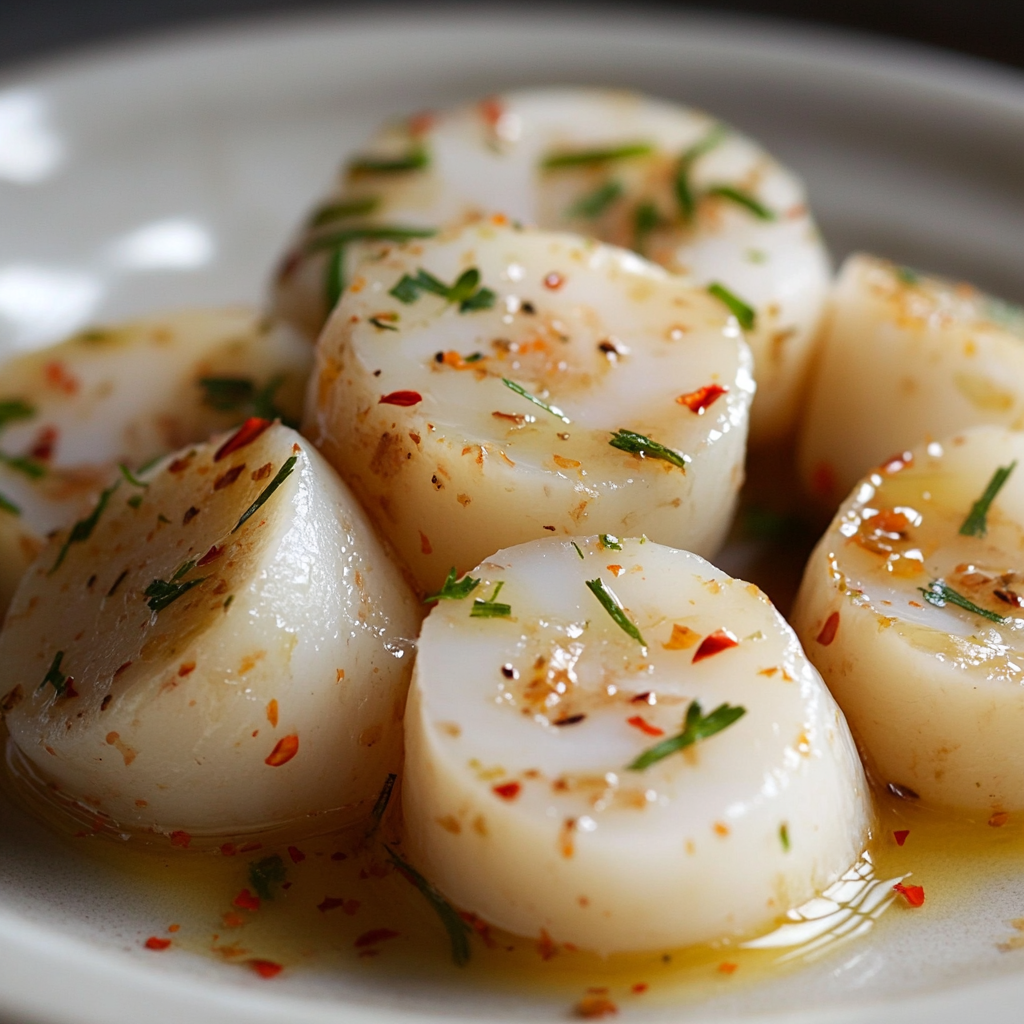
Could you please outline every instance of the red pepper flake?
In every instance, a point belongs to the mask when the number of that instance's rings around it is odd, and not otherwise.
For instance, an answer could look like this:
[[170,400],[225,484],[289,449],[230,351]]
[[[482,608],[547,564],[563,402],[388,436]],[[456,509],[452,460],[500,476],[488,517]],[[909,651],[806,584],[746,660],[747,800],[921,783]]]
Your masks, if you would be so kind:
[[837,486],[836,473],[831,464],[822,461],[814,467],[811,474],[811,488],[814,494],[825,499],[830,498]]
[[171,946],[171,940],[152,936],[145,941],[144,948],[154,951],[163,951],[167,949]]
[[829,646],[833,642],[838,631],[840,620],[840,614],[837,610],[829,615],[816,638],[817,642],[823,646]]
[[892,833],[897,846],[903,847],[910,833],[909,830],[897,830]]
[[169,838],[172,845],[180,848],[187,849],[191,842],[192,836],[185,831],[179,830],[170,833]]
[[992,814],[988,820],[988,825],[991,827],[998,828],[1004,826],[1007,822],[1009,818],[1009,813],[1004,811],[1000,811]]
[[734,962],[722,962],[716,968],[718,972],[729,975],[733,974],[737,970],[739,965]]
[[648,723],[642,716],[637,715],[627,719],[627,724],[650,736],[660,736],[664,735],[664,730]]
[[360,935],[354,942],[355,948],[363,948],[369,946],[398,937],[400,933],[396,931],[386,928],[381,928],[368,931]]
[[739,642],[733,633],[725,629],[719,629],[705,637],[698,647],[692,659],[692,663],[696,663],[730,648],[737,646]]
[[67,677],[62,695],[66,698],[78,697],[79,695],[78,691],[74,688],[74,681],[73,677]]
[[268,721],[272,727],[276,728],[279,720],[279,706],[276,698],[269,701],[266,708],[266,716]]
[[245,468],[245,464],[243,463],[228,470],[216,479],[214,485],[214,490],[218,491],[230,485],[236,481]]
[[168,932],[173,934],[179,932],[181,928],[180,924],[171,924],[168,928]]
[[419,392],[410,390],[398,390],[390,393],[381,397],[378,404],[386,404],[404,407],[409,407],[418,404],[423,400],[422,396]]
[[559,272],[551,272],[545,276],[543,282],[544,286],[550,290],[557,290],[561,288],[565,282],[565,278]]
[[214,457],[214,462],[218,462],[256,440],[263,432],[271,426],[271,421],[255,417],[250,417],[242,425],[217,451]]
[[254,894],[247,888],[243,888],[238,894],[232,902],[233,906],[250,911],[256,911],[260,909],[261,903],[260,897]]
[[281,973],[283,969],[282,965],[272,961],[260,959],[251,959],[247,961],[248,966],[262,978],[266,979],[270,979],[275,977]]
[[649,988],[648,983],[641,982],[639,983],[635,983],[631,988],[631,992],[635,995],[640,995],[645,993]]
[[419,531],[421,546],[421,553],[424,555],[432,555],[432,546],[428,537],[421,531]]
[[168,471],[174,474],[178,474],[184,472],[189,466],[195,452],[189,452],[188,454],[171,462],[168,467]]
[[224,550],[223,546],[213,545],[207,552],[197,563],[197,567],[202,567],[214,561],[221,556]]
[[224,914],[223,919],[224,926],[228,928],[236,928],[241,927],[246,923],[246,919],[241,915],[233,911]]
[[914,885],[905,885],[901,883],[896,883],[893,887],[894,890],[904,896],[908,904],[912,907],[919,907],[923,905],[925,901],[925,893],[923,887]]
[[546,930],[542,928],[540,933],[540,937],[536,944],[537,951],[543,961],[549,960],[557,954],[557,945]]
[[277,767],[284,765],[297,755],[299,747],[299,739],[297,735],[290,734],[279,741],[265,761],[268,766]]
[[194,661],[185,663],[180,666],[177,675],[182,678],[186,677],[194,671],[196,666]]
[[498,122],[504,114],[504,106],[498,97],[487,97],[479,102],[478,107],[481,118],[492,128],[496,126]]
[[431,111],[428,110],[419,112],[410,116],[407,121],[407,126],[410,133],[415,136],[419,136],[429,131],[436,121],[436,115]]
[[503,784],[493,786],[492,791],[501,798],[510,801],[516,799],[521,791],[521,787],[520,783],[514,781]]
[[605,995],[586,995],[580,1000],[575,1009],[576,1016],[589,1019],[597,1019],[618,1013],[618,1007],[612,1000]]
[[703,415],[707,408],[711,405],[721,396],[729,391],[728,387],[716,384],[710,384],[699,388],[694,391],[678,396],[676,400],[678,404],[684,405],[697,415]]
[[234,843],[229,842],[222,845],[219,851],[222,856],[234,856],[238,854],[238,849]]
[[53,458],[54,451],[59,435],[57,429],[51,426],[44,426],[38,433],[28,453],[31,458],[39,461],[48,462]]
[[325,897],[323,901],[316,907],[322,914],[337,909],[343,909],[344,913],[350,916],[354,915],[359,909],[361,905],[359,900],[329,897]]
[[66,368],[60,361],[50,361],[44,367],[44,375],[47,385],[70,396],[76,394],[80,387],[79,382]]

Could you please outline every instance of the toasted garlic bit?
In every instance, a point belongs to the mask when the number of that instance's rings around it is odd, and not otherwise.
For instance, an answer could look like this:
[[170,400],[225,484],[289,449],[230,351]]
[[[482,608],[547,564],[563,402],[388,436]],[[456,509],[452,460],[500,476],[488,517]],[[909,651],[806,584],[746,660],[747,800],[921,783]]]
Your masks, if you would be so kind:
[[[866,477],[846,500],[809,561],[792,619],[806,649],[848,717],[852,729],[880,780],[911,791],[930,803],[984,813],[1024,809],[1024,533],[1024,435],[993,427],[981,427],[913,451],[912,455]],[[989,507],[986,534],[961,535],[960,528],[999,467],[1007,466],[1019,461]],[[922,588],[942,603],[943,584],[980,611],[966,609],[947,599],[941,608],[927,599]]]
[[[457,906],[520,935],[542,935],[604,953],[673,948],[757,928],[826,887],[857,859],[866,836],[869,813],[866,782],[844,719],[789,628],[757,587],[729,577],[695,555],[639,540],[624,540],[614,558],[630,569],[618,577],[605,569],[610,554],[599,538],[578,539],[582,560],[570,541],[554,538],[500,551],[470,574],[481,582],[465,599],[439,601],[424,625],[406,719],[406,766],[403,805],[412,860]],[[626,767],[657,744],[678,735],[694,700],[707,718],[723,704],[746,709],[738,721],[638,771]],[[648,646],[644,647],[614,620],[587,584],[597,578],[611,591]],[[498,583],[510,618],[473,618],[474,601],[489,599]]]
[[806,486],[831,512],[859,479],[884,460],[929,439],[938,439],[974,426],[988,424],[1024,429],[1024,312],[966,285],[926,276],[869,255],[854,255],[846,261],[839,276],[822,333],[821,350],[811,385],[798,445],[799,470]]
[[346,281],[352,281],[360,255],[359,229],[372,226],[401,230],[451,227],[495,212],[550,230],[571,230],[635,250],[700,286],[719,281],[755,310],[756,320],[746,335],[752,349],[759,390],[752,412],[751,439],[756,443],[774,439],[792,429],[829,280],[828,260],[799,180],[752,141],[692,109],[626,92],[562,88],[509,93],[446,112],[423,115],[383,128],[349,164],[331,195],[313,212],[281,266],[275,293],[276,310],[314,339],[328,314],[330,261],[340,252]]
[[280,825],[322,829],[369,813],[387,771],[396,771],[401,749],[400,722],[419,614],[414,599],[349,492],[311,446],[289,428],[253,419],[238,432],[175,454],[144,474],[145,490],[121,483],[83,537],[63,532],[52,538],[16,593],[0,642],[8,731],[22,754],[63,797],[107,816],[123,830],[183,831],[197,837],[232,835]]
[[[749,352],[734,320],[717,301],[628,252],[572,237],[487,224],[472,225],[449,236],[398,248],[361,269],[362,288],[347,293],[321,338],[307,412],[305,432],[349,482],[426,591],[438,590],[452,565],[463,571],[503,546],[549,535],[597,531],[635,534],[712,554],[723,539],[741,480],[748,410],[753,390]],[[425,271],[448,286],[469,270],[479,271],[479,287],[493,291],[489,308],[468,309],[422,290],[404,303],[392,293],[403,279]],[[681,466],[650,454],[633,454],[610,444],[623,428],[660,444]],[[713,382],[728,388],[700,415],[679,403],[678,397]]]

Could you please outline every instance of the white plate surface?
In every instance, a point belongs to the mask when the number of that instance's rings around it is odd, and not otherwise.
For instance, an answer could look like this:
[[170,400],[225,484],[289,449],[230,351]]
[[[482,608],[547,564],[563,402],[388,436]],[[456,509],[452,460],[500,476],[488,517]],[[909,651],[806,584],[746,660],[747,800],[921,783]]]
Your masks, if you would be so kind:
[[[188,304],[257,301],[285,234],[349,150],[384,116],[523,85],[577,83],[629,86],[704,107],[754,135],[803,175],[835,257],[860,246],[917,266],[963,276],[1010,299],[1024,299],[1024,81],[1014,73],[921,51],[739,21],[540,17],[400,14],[392,9],[386,19],[287,21],[141,45],[25,71],[0,83],[0,354],[37,346],[88,322]],[[176,914],[174,900],[76,855],[0,798],[0,1016],[12,1022],[203,1024],[244,1022],[420,1022],[442,1018],[485,1021],[566,1019],[566,1002],[529,994],[489,993],[422,978],[384,985],[353,974],[298,972],[270,984],[189,953],[155,957],[140,950],[140,940]],[[960,887],[961,900],[845,947],[797,972],[707,1003],[630,1012],[629,1016],[652,1021],[901,1022],[1020,1021],[1024,1002],[1024,951],[1002,954],[994,947],[1007,919],[1024,916],[1024,878]]]

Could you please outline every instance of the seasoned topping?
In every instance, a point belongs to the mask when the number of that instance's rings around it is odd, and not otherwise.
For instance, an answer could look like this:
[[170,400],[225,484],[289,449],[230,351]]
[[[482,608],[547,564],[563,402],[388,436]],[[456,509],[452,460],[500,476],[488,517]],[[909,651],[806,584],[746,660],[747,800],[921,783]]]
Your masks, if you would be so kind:
[[981,497],[974,503],[970,512],[959,529],[960,535],[984,537],[987,533],[987,516],[992,503],[1018,463],[1014,460],[1010,465],[998,468],[993,475]]
[[482,580],[473,578],[467,575],[458,580],[456,569],[452,567],[440,591],[424,598],[424,603],[429,604],[442,600],[461,600],[469,596],[479,585]]
[[609,444],[613,447],[629,453],[638,455],[642,458],[650,458],[663,460],[680,468],[685,472],[686,466],[691,460],[689,456],[677,451],[634,431],[624,429],[620,429],[613,434]]
[[746,713],[746,709],[742,707],[734,707],[724,702],[707,716],[702,715],[700,703],[692,701],[687,710],[683,730],[678,735],[666,740],[647,750],[626,767],[629,771],[642,771],[665,758],[721,731],[734,723]]
[[721,301],[736,318],[743,330],[751,331],[755,328],[756,320],[756,310],[719,282],[714,282],[707,287],[708,293]]
[[627,615],[619,599],[601,579],[587,580],[586,585],[591,591],[614,622],[622,631],[646,648],[646,643],[638,628]]
[[477,268],[470,268],[463,272],[452,286],[446,285],[432,274],[420,268],[415,276],[405,274],[389,293],[404,303],[409,304],[414,303],[424,291],[441,297],[451,304],[458,304],[460,313],[464,313],[491,308],[494,304],[497,295],[490,289],[479,287],[480,273]]

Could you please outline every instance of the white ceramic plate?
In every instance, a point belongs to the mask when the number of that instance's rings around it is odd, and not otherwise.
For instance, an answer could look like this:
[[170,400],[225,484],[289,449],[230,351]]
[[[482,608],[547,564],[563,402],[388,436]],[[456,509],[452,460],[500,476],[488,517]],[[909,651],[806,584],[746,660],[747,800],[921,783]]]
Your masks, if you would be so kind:
[[[911,264],[967,277],[1012,300],[1024,298],[1024,79],[1009,72],[916,50],[740,21],[541,18],[538,14],[484,18],[466,13],[405,15],[391,9],[385,19],[287,21],[144,44],[25,71],[0,83],[0,354],[41,344],[87,322],[187,304],[257,300],[285,233],[328,179],[339,159],[383,116],[531,83],[580,83],[630,86],[705,107],[753,134],[806,177],[817,213],[836,257],[862,246]],[[141,950],[141,940],[184,912],[170,890],[154,889],[77,854],[7,802],[0,800],[0,1015],[12,1022],[199,1024],[246,1022],[422,1022],[443,1017],[485,1021],[565,1019],[567,1001],[527,991],[498,993],[427,978],[376,981],[357,972],[293,971],[271,983],[183,951],[156,957]],[[982,1015],[989,1023],[1019,1021],[1024,1000],[1024,951],[998,953],[1010,919],[1024,916],[1024,871],[1015,877],[967,879],[952,899],[934,893],[926,909],[785,976],[696,1003],[631,1009],[627,1016],[653,1021],[918,1022],[949,1024]]]

